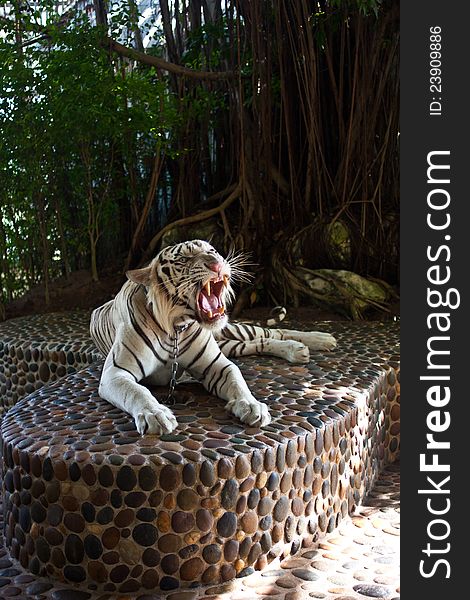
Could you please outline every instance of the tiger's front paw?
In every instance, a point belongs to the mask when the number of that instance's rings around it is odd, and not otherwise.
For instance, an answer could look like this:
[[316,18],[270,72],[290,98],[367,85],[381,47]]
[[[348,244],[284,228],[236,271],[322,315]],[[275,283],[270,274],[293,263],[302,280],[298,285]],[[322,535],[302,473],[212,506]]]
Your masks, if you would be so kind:
[[307,345],[310,350],[315,351],[319,351],[324,350],[328,351],[332,350],[337,346],[337,342],[335,338],[330,334],[321,332],[307,332],[302,335],[302,342]]
[[147,402],[134,412],[134,418],[137,430],[141,435],[146,434],[156,434],[158,435],[170,433],[177,427],[178,423],[171,410],[154,399],[154,402]]
[[285,342],[285,356],[286,360],[292,363],[300,363],[305,364],[309,362],[310,360],[309,348],[304,344],[300,342],[290,340]]
[[226,406],[228,410],[243,422],[253,426],[256,422],[261,427],[268,425],[271,421],[271,417],[267,406],[253,398],[244,398],[242,399],[232,400],[228,402]]

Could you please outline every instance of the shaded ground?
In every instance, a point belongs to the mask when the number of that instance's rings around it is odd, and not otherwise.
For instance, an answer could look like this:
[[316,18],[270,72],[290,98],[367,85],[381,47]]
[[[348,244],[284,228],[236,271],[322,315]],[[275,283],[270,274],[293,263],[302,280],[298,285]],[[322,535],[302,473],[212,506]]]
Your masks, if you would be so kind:
[[[111,270],[102,274],[100,281],[93,282],[88,270],[73,272],[69,279],[61,278],[49,283],[49,304],[45,300],[45,293],[43,284],[34,287],[23,297],[15,300],[6,305],[6,319],[35,314],[60,311],[69,311],[75,309],[91,309],[100,305],[113,298],[124,282],[126,277],[118,270]],[[344,316],[334,311],[313,306],[304,306],[297,308],[288,308],[288,319],[299,321],[332,320],[346,320]],[[261,306],[256,306],[252,308],[244,309],[238,318],[265,322],[269,315],[271,307]],[[390,314],[374,311],[367,314],[367,320],[389,320],[395,315],[399,313],[399,305],[394,305]]]
[[124,281],[124,276],[119,271],[110,271],[104,274],[100,282],[93,282],[88,270],[82,270],[73,273],[68,280],[64,277],[51,282],[49,288],[50,303],[46,305],[44,288],[43,284],[35,286],[24,296],[13,301],[6,305],[6,319],[35,314],[40,314],[51,312],[93,308],[102,304],[113,297]]

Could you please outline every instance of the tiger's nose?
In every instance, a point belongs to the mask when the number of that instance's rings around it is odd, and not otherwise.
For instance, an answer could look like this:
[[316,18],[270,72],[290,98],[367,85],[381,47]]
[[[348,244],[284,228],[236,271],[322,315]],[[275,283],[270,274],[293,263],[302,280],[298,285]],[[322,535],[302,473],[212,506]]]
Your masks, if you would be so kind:
[[214,262],[206,265],[212,271],[219,274],[223,267],[223,263],[219,262]]

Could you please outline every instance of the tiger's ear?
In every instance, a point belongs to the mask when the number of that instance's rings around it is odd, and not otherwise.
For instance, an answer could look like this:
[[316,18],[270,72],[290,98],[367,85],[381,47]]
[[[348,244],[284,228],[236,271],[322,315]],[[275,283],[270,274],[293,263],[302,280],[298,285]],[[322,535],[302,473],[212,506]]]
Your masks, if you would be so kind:
[[141,284],[148,286],[150,284],[151,268],[150,266],[144,268],[128,271],[126,273],[127,278],[131,281],[136,283]]

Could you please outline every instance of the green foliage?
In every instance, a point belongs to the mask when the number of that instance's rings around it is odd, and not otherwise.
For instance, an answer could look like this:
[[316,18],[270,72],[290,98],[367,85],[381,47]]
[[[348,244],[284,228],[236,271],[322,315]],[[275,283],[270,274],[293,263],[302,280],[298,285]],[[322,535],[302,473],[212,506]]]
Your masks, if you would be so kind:
[[[54,277],[62,273],[68,260],[71,268],[82,268],[87,265],[103,233],[110,239],[119,235],[120,199],[130,194],[128,173],[133,170],[135,203],[141,202],[146,191],[150,163],[157,150],[172,155],[172,141],[181,121],[181,115],[165,81],[158,78],[154,68],[135,68],[117,59],[102,43],[104,32],[79,15],[66,27],[57,25],[57,16],[45,2],[40,10],[22,22],[22,47],[18,46],[14,27],[5,27],[5,37],[0,38],[0,131],[0,176],[2,180],[0,195],[0,214],[3,227],[3,244],[0,236],[0,252],[3,258],[2,287],[6,296],[16,295],[46,275],[42,266],[45,258],[49,265],[47,276]],[[39,36],[35,21],[41,13],[48,21]],[[121,27],[129,24],[130,15],[124,11],[116,20]],[[38,219],[44,219],[45,228],[41,245]]]

